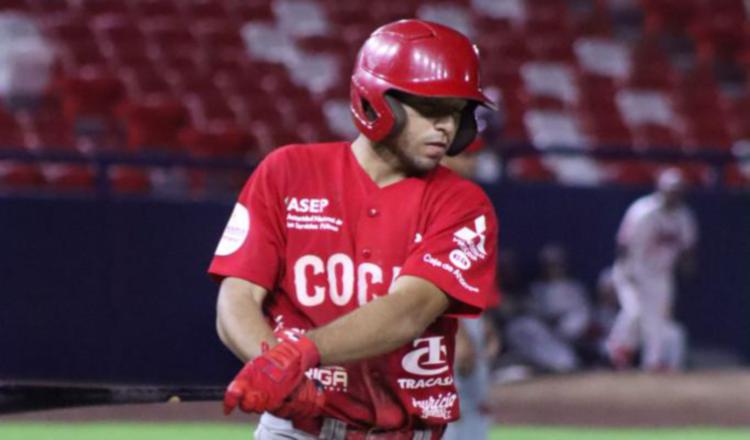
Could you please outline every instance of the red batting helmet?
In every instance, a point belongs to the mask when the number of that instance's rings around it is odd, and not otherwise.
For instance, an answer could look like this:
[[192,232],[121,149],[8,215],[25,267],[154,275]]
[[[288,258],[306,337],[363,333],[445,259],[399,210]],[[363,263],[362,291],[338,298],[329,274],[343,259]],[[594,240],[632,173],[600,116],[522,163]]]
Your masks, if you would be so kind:
[[355,124],[366,137],[376,142],[400,131],[406,119],[404,110],[395,98],[386,94],[391,90],[426,97],[461,98],[469,101],[461,117],[458,130],[447,154],[456,155],[469,145],[476,136],[475,108],[479,105],[494,107],[493,102],[483,94],[479,81],[479,62],[477,49],[464,35],[446,26],[421,20],[409,19],[384,25],[372,33],[359,52],[352,76],[350,106]]

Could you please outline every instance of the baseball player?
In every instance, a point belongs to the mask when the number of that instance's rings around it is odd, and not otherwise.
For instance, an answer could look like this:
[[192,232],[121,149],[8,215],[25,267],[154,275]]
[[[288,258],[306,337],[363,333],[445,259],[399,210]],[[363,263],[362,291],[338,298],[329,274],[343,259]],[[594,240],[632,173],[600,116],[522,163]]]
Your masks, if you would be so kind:
[[217,327],[220,338],[245,364],[227,388],[224,404],[226,414],[235,409],[262,414],[255,434],[257,439],[439,439],[447,423],[459,418],[459,404],[453,376],[454,340],[458,317],[477,315],[484,309],[495,279],[496,218],[491,204],[479,187],[439,165],[442,156],[459,154],[476,136],[475,108],[493,104],[480,90],[477,51],[465,36],[445,26],[418,20],[403,20],[380,27],[363,43],[351,79],[351,113],[361,134],[353,141],[281,147],[267,156],[251,176],[240,195],[217,248],[209,272],[221,281],[217,304]]
[[613,271],[613,278],[621,308],[607,342],[607,347],[615,367],[622,368],[630,364],[637,349],[641,348],[641,367],[649,371],[677,370],[683,365],[685,333],[672,318],[672,311],[674,292],[674,275],[677,263],[689,261],[697,238],[696,223],[693,213],[682,201],[685,183],[681,172],[675,168],[670,168],[659,174],[656,192],[638,199],[628,208],[617,235],[618,255]]

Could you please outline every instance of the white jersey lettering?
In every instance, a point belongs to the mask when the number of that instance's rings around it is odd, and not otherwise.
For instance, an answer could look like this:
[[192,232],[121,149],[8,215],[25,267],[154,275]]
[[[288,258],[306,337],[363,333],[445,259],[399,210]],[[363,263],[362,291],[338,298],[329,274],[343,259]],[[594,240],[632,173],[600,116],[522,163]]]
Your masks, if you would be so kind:
[[[374,297],[373,288],[378,285],[382,285],[384,281],[384,272],[381,267],[373,263],[367,262],[357,265],[355,273],[354,261],[347,255],[340,252],[329,257],[327,261],[315,255],[306,255],[298,259],[294,265],[294,282],[297,299],[301,305],[311,307],[319,306],[324,303],[327,297],[335,306],[344,306],[352,302],[356,288],[358,306],[364,305]],[[310,271],[315,275],[325,275],[327,286],[316,285],[310,286]],[[392,267],[391,287],[400,273],[401,267]]]
[[308,292],[307,285],[307,277],[306,272],[308,268],[312,268],[314,274],[319,275],[325,272],[323,261],[318,257],[313,255],[305,255],[298,260],[294,265],[295,283],[295,288],[298,300],[302,305],[310,307],[322,304],[325,298],[325,288],[321,286],[313,286],[314,293],[312,295]]
[[[339,253],[331,256],[328,260],[327,265],[328,279],[330,290],[330,296],[332,301],[335,305],[342,306],[347,304],[352,298],[354,290],[354,274],[353,261],[345,254]],[[337,278],[338,272],[338,268],[341,268],[341,279],[342,283],[341,290],[339,290],[339,284]]]

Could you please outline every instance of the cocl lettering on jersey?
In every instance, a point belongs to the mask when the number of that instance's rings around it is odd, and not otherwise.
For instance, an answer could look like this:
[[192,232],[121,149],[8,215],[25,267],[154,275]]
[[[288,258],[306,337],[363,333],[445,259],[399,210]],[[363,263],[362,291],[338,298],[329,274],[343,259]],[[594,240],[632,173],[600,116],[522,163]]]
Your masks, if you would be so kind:
[[[368,293],[372,292],[373,285],[384,283],[384,270],[376,264],[367,262],[357,265],[355,275],[355,266],[351,257],[343,253],[332,254],[325,262],[321,257],[314,255],[305,255],[299,258],[293,265],[295,290],[297,299],[301,305],[309,307],[319,306],[324,303],[327,297],[334,305],[341,306],[349,304],[354,299],[355,284],[356,280],[358,306],[368,303]],[[382,292],[387,293],[400,272],[401,267],[392,267],[390,285]],[[315,276],[325,276],[326,282],[317,284],[307,276],[310,272]]]

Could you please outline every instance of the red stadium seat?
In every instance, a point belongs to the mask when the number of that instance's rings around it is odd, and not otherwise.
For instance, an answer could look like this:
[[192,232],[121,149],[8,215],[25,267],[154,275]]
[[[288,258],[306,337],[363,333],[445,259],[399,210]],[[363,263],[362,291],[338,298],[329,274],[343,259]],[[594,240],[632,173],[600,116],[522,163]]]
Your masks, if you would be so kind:
[[193,0],[189,2],[181,2],[185,15],[192,21],[212,20],[221,22],[229,20],[229,14],[227,8],[227,4],[228,2],[220,0]]
[[156,65],[159,66],[165,70],[181,72],[187,74],[196,74],[202,70],[202,60],[201,55],[196,47],[184,46],[186,47],[169,48],[163,47],[158,50],[158,57],[154,60]]
[[202,157],[216,157],[241,156],[249,153],[255,151],[257,147],[249,134],[240,129],[237,125],[230,122],[216,121],[206,124],[203,128],[189,127],[184,129],[180,135],[180,139],[190,153]]
[[350,59],[355,59],[360,47],[369,36],[372,30],[371,24],[348,23],[340,28],[339,36],[348,46],[348,55]]
[[44,183],[44,178],[38,165],[34,163],[27,163],[11,161],[0,161],[0,189],[21,189],[40,188]]
[[102,52],[98,44],[94,41],[88,41],[69,46],[63,48],[61,54],[65,72],[70,73],[74,73],[79,70],[87,67],[102,68],[106,65],[107,61]]
[[633,128],[634,136],[634,144],[636,148],[640,150],[659,149],[671,149],[673,150],[681,148],[681,142],[677,133],[672,128],[661,125],[651,124],[645,124],[640,126]]
[[686,123],[686,133],[685,140],[686,148],[690,150],[697,150],[695,149],[722,151],[729,152],[732,146],[732,139],[725,120],[720,113],[702,113],[687,118],[683,118]]
[[128,103],[122,110],[127,126],[127,140],[129,148],[135,151],[143,149],[149,149],[175,151],[180,149],[179,134],[180,130],[187,126],[189,120],[187,112],[183,105],[176,99],[166,95],[150,95],[140,101]]
[[48,111],[41,111],[31,116],[29,123],[29,127],[31,131],[28,136],[30,140],[29,145],[31,149],[43,151],[51,151],[53,150],[74,152],[79,150],[75,137],[75,131],[73,125],[64,118],[62,114]]
[[694,18],[699,11],[695,0],[641,0],[646,13],[646,31],[652,33],[664,31],[680,32],[685,30],[688,25]]
[[118,0],[78,0],[76,3],[78,4],[80,9],[88,15],[95,16],[109,14],[127,15],[131,12],[128,3],[131,3]]
[[47,187],[57,191],[89,191],[95,189],[96,175],[93,169],[89,165],[58,163],[42,164],[42,171],[44,178]]
[[197,36],[199,41],[207,52],[226,50],[233,50],[238,52],[246,50],[245,45],[238,30],[231,26],[227,26],[226,21],[204,21],[193,27],[194,31]]
[[376,27],[387,23],[408,17],[415,17],[416,15],[417,4],[407,1],[402,0],[395,2],[374,2],[360,1],[359,3],[363,9],[369,9],[372,17],[372,22]]
[[651,186],[654,184],[657,166],[651,163],[632,160],[611,160],[601,162],[601,165],[604,170],[606,182],[623,185],[630,185]]
[[169,70],[166,74],[166,78],[172,87],[178,94],[183,95],[191,93],[212,94],[218,95],[221,93],[219,88],[217,82],[210,73],[206,73],[199,71]]
[[329,0],[320,2],[325,9],[327,13],[328,18],[339,27],[345,25],[354,23],[371,27],[371,17],[367,8],[363,8],[356,2],[343,2],[336,0]]
[[688,162],[677,165],[684,174],[688,183],[694,186],[700,186],[705,187],[713,185],[717,176],[716,176],[712,166],[697,162],[695,163]]
[[95,42],[95,36],[90,27],[89,22],[79,15],[71,14],[64,14],[47,19],[43,21],[46,32],[51,37],[68,45],[73,45],[84,42]]
[[171,92],[170,84],[166,80],[162,71],[151,66],[143,66],[136,68],[133,67],[120,69],[118,73],[122,81],[125,86],[129,96],[138,99],[150,94],[162,94]]
[[572,48],[573,41],[571,36],[566,33],[557,33],[548,35],[530,36],[528,42],[530,52],[533,58],[538,60],[562,62],[567,63],[574,63],[576,58]]
[[704,4],[702,10],[695,16],[690,28],[690,32],[697,44],[697,54],[699,58],[711,60],[716,58],[724,60],[732,60],[743,48],[747,27],[747,13],[742,0],[726,0],[718,2],[712,2]]
[[178,48],[185,49],[183,48],[193,49],[197,48],[198,42],[194,35],[190,30],[186,22],[181,17],[161,17],[148,20],[142,22],[142,26],[146,35],[148,40],[152,43],[162,52],[173,50]]
[[71,4],[66,0],[25,0],[31,7],[32,12],[39,16],[48,17],[54,15],[64,15],[69,13],[73,10]]
[[232,88],[238,85],[238,82],[247,83],[248,88],[255,86],[256,90],[261,88],[257,83],[258,79],[258,75],[254,74],[249,67],[250,61],[245,50],[223,50],[221,51],[211,51],[203,60],[203,66],[206,71],[212,73],[216,85],[223,88]]
[[633,144],[633,136],[622,120],[617,114],[597,113],[591,113],[589,116],[589,123],[591,136],[595,142],[594,148],[632,148]]
[[282,124],[277,121],[267,121],[257,120],[249,123],[249,130],[254,139],[256,139],[259,153],[263,155],[280,146],[296,143],[300,142],[300,138],[296,131],[285,128]]
[[603,7],[598,6],[594,6],[592,12],[572,17],[572,26],[574,34],[578,37],[611,37],[613,33],[613,24],[609,14],[605,11]]
[[22,149],[26,144],[21,127],[15,117],[0,106],[0,148],[7,149]]
[[750,170],[740,168],[740,165],[736,164],[729,164],[723,169],[724,177],[724,184],[732,188],[750,189]]
[[245,1],[235,2],[230,5],[230,10],[231,16],[239,25],[252,21],[273,21],[275,17],[269,1],[265,0],[243,0]]
[[136,2],[131,2],[133,11],[142,18],[171,17],[176,17],[180,14],[180,10],[176,5],[176,0],[140,0]]
[[667,53],[662,46],[661,40],[657,37],[649,35],[645,35],[636,43],[632,50],[631,54],[634,70],[639,68],[644,72],[640,75],[655,75],[659,72],[651,72],[654,70],[658,71],[660,69],[671,73],[671,64]]
[[145,35],[130,17],[105,15],[94,19],[93,27],[105,54],[116,66],[138,66],[150,63],[149,47]]
[[108,168],[107,173],[108,178],[113,190],[118,193],[146,193],[150,191],[151,185],[148,171],[141,167],[122,165],[113,165]]
[[75,73],[63,78],[57,86],[62,100],[63,111],[67,118],[72,121],[82,117],[90,117],[107,118],[111,117],[115,109],[124,96],[124,87],[117,77],[107,70],[100,67],[84,66]]
[[237,116],[234,110],[229,104],[227,99],[221,94],[207,91],[190,93],[183,96],[183,100],[191,115],[191,119],[193,123],[199,126],[205,126],[209,125],[214,121],[226,121],[237,122]]
[[32,5],[28,2],[24,0],[3,0],[0,4],[0,12],[8,12],[12,11],[19,12],[30,12],[32,9]]
[[750,93],[746,93],[746,94],[735,99],[729,103],[730,114],[729,119],[730,129],[733,139],[737,140],[750,139]]
[[509,176],[516,180],[535,182],[549,182],[555,180],[555,174],[543,164],[539,157],[531,156],[529,157],[522,157],[511,159],[507,165],[507,169]]

